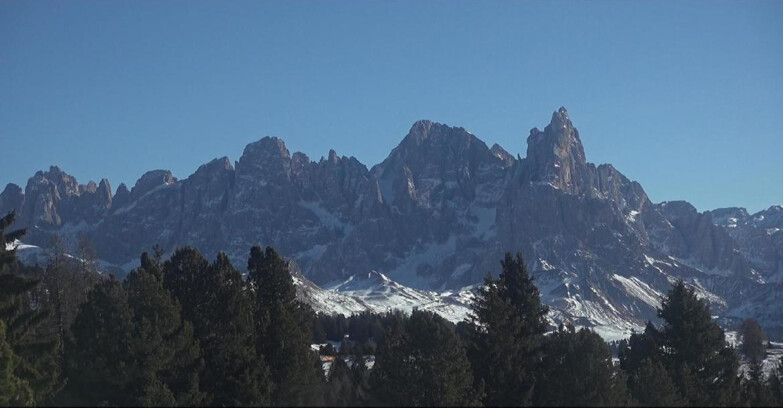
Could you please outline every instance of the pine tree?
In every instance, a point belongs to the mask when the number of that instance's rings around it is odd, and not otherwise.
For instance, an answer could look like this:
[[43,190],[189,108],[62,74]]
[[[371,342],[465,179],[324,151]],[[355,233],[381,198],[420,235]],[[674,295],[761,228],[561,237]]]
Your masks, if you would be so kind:
[[132,405],[137,403],[132,385],[138,369],[134,348],[133,328],[133,313],[129,305],[127,293],[121,284],[113,278],[96,285],[90,292],[76,317],[72,326],[73,342],[68,344],[68,372],[71,373],[67,387],[68,397],[75,403],[90,405]]
[[749,360],[751,363],[760,361],[762,359],[765,352],[765,337],[759,322],[752,318],[750,318],[743,321],[739,328],[739,333],[741,341],[740,350]]
[[[681,402],[691,405],[734,405],[739,402],[740,382],[738,375],[738,359],[734,350],[726,345],[723,331],[711,318],[708,304],[697,297],[693,288],[688,288],[682,280],[675,283],[663,301],[657,313],[664,323],[661,329],[657,329],[649,322],[643,334],[636,334],[631,337],[627,348],[620,353],[621,367],[629,372],[629,389],[641,404],[655,404],[663,400],[654,393],[670,394],[668,383],[670,378],[677,392],[664,400],[683,398]],[[669,379],[662,378],[652,381],[649,376],[663,377],[660,367],[656,367],[659,363],[665,370]],[[645,368],[645,360],[649,360],[647,364],[652,366]],[[649,387],[662,387],[659,391]]]
[[[41,275],[42,284],[35,290],[36,298],[42,307],[51,311],[51,319],[52,327],[56,332],[58,346],[56,350],[58,363],[61,368],[62,381],[66,383],[70,374],[65,363],[68,359],[66,344],[71,335],[70,329],[80,306],[86,299],[91,288],[102,279],[92,265],[93,261],[83,260],[77,262],[69,258],[65,252],[65,246],[58,236],[52,236],[48,259],[45,270]],[[89,256],[85,238],[80,238],[81,246],[84,246],[83,255]]]
[[534,400],[536,405],[547,406],[624,406],[629,404],[630,398],[626,387],[624,374],[613,365],[611,351],[608,346],[598,334],[584,328],[577,332],[573,326],[564,327],[561,325],[559,330],[547,336],[543,348],[543,358],[540,369],[537,373],[538,379]]
[[381,405],[404,406],[469,406],[478,405],[480,398],[473,388],[473,380],[470,366],[462,346],[452,327],[439,316],[433,313],[414,310],[410,317],[398,322],[380,345],[371,376],[377,403]]
[[19,363],[19,357],[15,355],[10,345],[5,341],[6,331],[4,322],[0,319],[0,406],[30,406],[34,405],[33,393],[31,387],[24,379],[18,378],[15,374],[16,368]]
[[258,354],[263,356],[269,365],[271,374],[276,386],[272,396],[272,404],[281,406],[294,405],[313,405],[322,403],[324,396],[324,377],[317,360],[317,355],[310,350],[311,328],[313,324],[314,314],[308,307],[296,299],[296,290],[286,262],[269,246],[263,252],[259,246],[253,246],[248,261],[248,280],[256,294],[255,324],[259,335],[257,339],[256,348]]
[[486,278],[484,286],[480,290],[473,307],[473,314],[468,329],[468,356],[472,365],[477,389],[484,387],[485,393],[484,404],[495,406],[527,406],[531,404],[536,381],[534,376],[540,357],[541,346],[547,325],[545,317],[548,311],[547,307],[541,304],[540,295],[525,267],[521,255],[517,254],[514,259],[508,252],[501,263],[502,269],[499,279]]
[[764,378],[761,361],[757,359],[750,362],[748,377],[743,380],[742,385],[742,396],[741,400],[748,406],[755,407],[767,407],[776,406],[775,396],[772,389],[768,385]]
[[781,357],[776,365],[771,372],[767,382],[769,391],[771,395],[772,400],[776,406],[783,406],[783,381],[781,378],[783,375],[783,357]]
[[338,357],[332,362],[329,374],[326,390],[325,401],[328,406],[339,406],[343,407],[356,405],[359,399],[358,392],[358,385],[352,371],[343,359]]
[[628,373],[628,389],[635,400],[642,406],[672,406],[683,405],[685,402],[673,382],[672,376],[664,364],[664,354],[662,350],[662,335],[651,322],[648,322],[643,333],[633,333],[625,346],[620,348],[618,354],[621,368]]
[[661,331],[663,348],[669,369],[681,394],[693,405],[732,405],[738,403],[739,393],[738,360],[734,350],[726,345],[724,332],[711,318],[709,307],[706,301],[697,298],[694,288],[687,288],[681,279],[673,285],[657,314],[665,321]]
[[15,214],[11,212],[0,219],[0,321],[5,327],[4,334],[0,340],[10,347],[7,361],[14,369],[12,376],[31,389],[33,400],[38,404],[49,400],[60,386],[60,368],[57,362],[56,353],[58,346],[56,333],[52,324],[50,311],[39,303],[36,294],[41,280],[30,277],[33,273],[32,269],[21,265],[16,258],[15,249],[7,249],[25,234],[25,229],[6,232],[15,220]]
[[182,306],[182,318],[193,323],[194,334],[201,346],[205,364],[203,374],[200,379],[200,389],[207,394],[205,403],[213,405],[265,405],[269,403],[270,387],[269,371],[263,359],[255,353],[256,331],[253,323],[254,295],[245,284],[239,272],[233,267],[225,254],[219,253],[214,263],[210,265],[197,250],[187,247],[176,250],[170,259],[163,265],[164,286]]
[[188,406],[201,404],[204,395],[199,391],[199,375],[202,363],[199,346],[193,335],[192,323],[181,320],[180,306],[162,286],[162,270],[159,260],[151,259],[145,252],[142,256],[141,267],[134,270],[127,276],[124,286],[127,291],[129,304],[134,314],[133,350],[139,369],[134,379],[134,390],[139,405],[169,405]]
[[669,374],[661,362],[647,358],[642,360],[638,368],[633,371],[628,380],[629,388],[634,399],[642,406],[681,406],[686,404],[680,395]]

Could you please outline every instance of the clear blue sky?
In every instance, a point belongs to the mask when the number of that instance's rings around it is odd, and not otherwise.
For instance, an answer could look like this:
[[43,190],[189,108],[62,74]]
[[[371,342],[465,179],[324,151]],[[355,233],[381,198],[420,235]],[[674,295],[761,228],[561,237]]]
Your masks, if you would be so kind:
[[564,104],[581,134],[589,162],[610,163],[644,186],[653,201],[686,199],[702,210],[726,206],[744,206],[755,211],[783,201],[783,2],[518,2],[294,2],[0,2],[0,8],[0,183],[24,184],[35,171],[55,163],[82,182],[108,177],[114,189],[123,181],[131,186],[144,171],[165,167],[182,179],[208,160],[225,155],[236,161],[246,144],[269,134],[283,138],[291,151],[301,150],[316,160],[333,148],[340,154],[355,156],[369,167],[381,161],[401,139],[415,120],[424,118],[466,128],[490,145],[495,142],[524,157],[529,128],[546,126],[553,111]]

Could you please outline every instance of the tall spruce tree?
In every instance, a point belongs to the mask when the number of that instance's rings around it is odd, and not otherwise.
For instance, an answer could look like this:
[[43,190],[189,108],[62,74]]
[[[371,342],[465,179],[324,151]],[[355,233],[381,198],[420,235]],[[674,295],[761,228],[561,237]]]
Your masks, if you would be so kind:
[[499,279],[487,278],[476,299],[468,329],[468,356],[472,365],[477,390],[483,388],[486,395],[483,401],[485,405],[500,406],[531,406],[536,381],[535,374],[541,358],[541,346],[547,325],[545,317],[549,309],[540,302],[540,294],[528,272],[519,253],[514,258],[508,252],[501,263],[502,269]]
[[134,316],[133,349],[138,366],[133,385],[138,404],[146,406],[174,405],[181,406],[201,405],[204,396],[199,390],[199,375],[203,367],[198,342],[194,339],[192,323],[182,320],[179,305],[163,287],[162,278],[162,268],[158,260],[150,258],[146,252],[141,256],[141,267],[131,271],[124,283],[128,296],[128,300]]
[[618,354],[621,368],[628,374],[628,389],[635,400],[642,406],[676,406],[685,404],[686,400],[683,399],[673,381],[672,375],[666,368],[662,346],[662,335],[652,323],[648,322],[643,332],[632,334],[625,347],[620,347]]
[[86,301],[81,307],[71,328],[73,339],[68,345],[68,371],[70,375],[66,390],[68,404],[101,405],[134,405],[138,403],[132,385],[139,368],[134,348],[133,328],[133,312],[129,305],[127,293],[121,284],[114,277],[96,285],[89,293]]
[[[643,376],[639,371],[644,367],[644,360],[650,360],[651,364],[662,363],[677,391],[677,396],[689,405],[725,406],[738,404],[740,396],[740,379],[738,375],[739,362],[735,351],[726,344],[723,331],[711,318],[709,307],[706,301],[697,297],[694,288],[688,287],[679,279],[668,293],[658,311],[658,316],[664,321],[660,330],[649,324],[644,334],[631,336],[628,348],[620,353],[621,366],[629,372],[629,388],[642,404],[655,404],[656,400],[649,400],[650,391],[644,388],[655,383],[641,383]],[[658,383],[667,394],[668,380],[662,379]],[[663,374],[656,369],[656,375]]]
[[388,406],[475,406],[480,404],[480,397],[473,388],[473,380],[469,362],[459,339],[450,324],[434,313],[414,310],[409,318],[401,318],[394,326],[379,347],[374,368],[371,374],[376,404]]
[[685,286],[684,282],[680,280],[674,284],[667,296],[663,301],[657,315],[665,321],[662,330],[663,348],[675,381],[682,395],[693,405],[732,405],[738,402],[739,393],[738,360],[735,352],[726,343],[723,330],[712,320],[709,307],[706,301],[697,297],[694,288]]
[[764,375],[761,361],[756,360],[750,362],[748,375],[744,377],[742,382],[741,399],[746,406],[755,407],[767,407],[778,406],[772,387],[771,388],[772,380],[768,384],[764,377]]
[[34,402],[39,404],[50,400],[61,384],[60,375],[61,367],[58,363],[57,354],[58,344],[56,332],[51,317],[50,310],[40,303],[36,293],[41,281],[33,277],[36,273],[18,262],[13,244],[27,232],[23,229],[7,231],[16,218],[13,211],[0,219],[0,322],[4,327],[4,333],[0,340],[10,348],[6,356],[9,366],[14,367],[10,378],[18,378],[18,384],[27,384],[18,390],[25,390],[29,387]]
[[196,249],[186,247],[177,250],[163,266],[164,286],[182,306],[182,317],[193,323],[195,337],[200,343],[205,364],[203,373],[200,379],[200,390],[206,393],[205,403],[211,405],[269,405],[270,383],[268,367],[255,350],[256,332],[253,322],[254,299],[252,294],[237,270],[233,267],[225,254],[219,253],[214,263],[210,265]]
[[256,294],[255,324],[258,335],[256,345],[257,354],[262,355],[268,363],[275,386],[272,396],[272,404],[277,406],[300,405],[315,405],[323,403],[325,383],[323,374],[317,361],[317,355],[310,350],[311,329],[313,325],[314,314],[308,307],[296,299],[296,291],[287,263],[269,246],[263,252],[259,246],[253,246],[248,261],[248,281]]
[[775,399],[773,394],[764,377],[763,369],[762,365],[764,356],[766,352],[765,347],[764,334],[760,325],[754,318],[744,319],[739,328],[739,334],[741,341],[739,349],[747,358],[749,364],[747,376],[743,376],[742,383],[742,400],[750,406],[775,406]]
[[635,400],[642,406],[655,406],[659,407],[674,406],[684,406],[686,401],[682,398],[665,367],[659,360],[648,359],[644,359],[636,369],[630,375],[628,381],[630,391]]
[[771,395],[772,400],[776,406],[783,406],[783,379],[780,378],[783,377],[783,357],[779,357],[778,362],[772,370],[770,374],[767,382],[769,391]]
[[537,373],[538,379],[535,392],[535,405],[544,406],[627,406],[631,401],[626,386],[625,374],[613,365],[611,351],[609,347],[599,335],[588,329],[583,328],[577,332],[573,326],[561,327],[557,331],[547,336],[543,348],[543,360]]
[[5,336],[6,334],[5,323],[0,319],[0,406],[30,406],[34,405],[34,401],[33,392],[28,382],[23,379],[16,376],[15,372],[19,362],[19,357],[16,356],[11,346],[6,341]]
[[757,362],[762,359],[765,353],[765,336],[761,327],[758,321],[752,318],[748,318],[743,321],[738,329],[741,342],[739,349],[751,362]]
[[350,367],[341,357],[337,357],[332,363],[329,372],[328,380],[326,388],[325,402],[327,406],[364,406],[368,404],[366,392],[366,380],[362,372],[364,369],[359,367],[364,365],[362,361],[353,360]]

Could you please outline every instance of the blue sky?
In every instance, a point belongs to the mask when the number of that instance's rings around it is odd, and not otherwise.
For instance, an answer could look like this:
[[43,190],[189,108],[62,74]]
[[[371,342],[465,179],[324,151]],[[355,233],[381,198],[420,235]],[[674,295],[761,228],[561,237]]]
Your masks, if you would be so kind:
[[146,170],[166,168],[182,179],[214,157],[227,156],[237,161],[245,145],[269,134],[284,138],[290,151],[300,150],[316,160],[333,148],[341,155],[355,156],[369,167],[379,162],[398,144],[414,121],[425,118],[468,129],[490,145],[495,142],[524,157],[528,132],[534,125],[542,129],[558,106],[565,106],[582,137],[589,162],[613,164],[626,175],[642,184],[653,201],[686,199],[702,210],[727,206],[744,206],[754,211],[783,202],[783,2],[490,2],[147,2],[4,2],[0,2],[0,183],[24,184],[35,171],[55,163],[82,182],[108,177],[114,189],[123,181],[131,186]]

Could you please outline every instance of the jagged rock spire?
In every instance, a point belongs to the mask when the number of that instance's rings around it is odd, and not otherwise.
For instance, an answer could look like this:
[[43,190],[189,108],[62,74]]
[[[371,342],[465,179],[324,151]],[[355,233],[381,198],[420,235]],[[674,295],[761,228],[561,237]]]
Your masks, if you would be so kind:
[[560,107],[553,115],[549,125],[542,132],[537,128],[532,129],[528,138],[527,156],[528,174],[530,181],[550,184],[555,187],[570,193],[578,193],[586,191],[590,186],[590,174],[583,147],[577,130],[573,127],[567,111],[564,107]]

